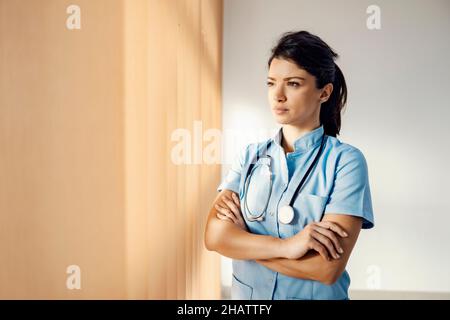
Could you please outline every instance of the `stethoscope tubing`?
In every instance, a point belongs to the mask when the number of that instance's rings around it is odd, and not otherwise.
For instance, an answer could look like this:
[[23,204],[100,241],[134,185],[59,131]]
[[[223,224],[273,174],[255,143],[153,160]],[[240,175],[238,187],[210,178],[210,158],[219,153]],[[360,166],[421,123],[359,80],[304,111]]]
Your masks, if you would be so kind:
[[[256,215],[248,214],[250,211],[248,207],[247,201],[248,189],[251,179],[253,175],[253,171],[257,168],[257,166],[253,166],[250,173],[246,179],[244,189],[244,205],[247,217],[249,221],[261,221],[267,209],[270,199],[273,187],[273,177],[271,167],[271,163],[267,166],[269,167],[270,179],[270,185],[269,192],[264,208],[259,215]],[[271,157],[267,155],[265,156],[271,159]]]
[[[267,158],[273,159],[268,155],[263,153],[263,156],[259,156],[259,149],[256,154],[246,171],[244,186],[244,194],[243,198],[244,206],[244,210],[248,220],[251,221],[262,221],[264,216],[266,213],[268,205],[269,204],[273,186],[273,176],[271,168],[272,163],[271,160],[269,165],[270,178],[270,190],[263,210],[258,215],[254,215],[250,213],[247,202],[248,189],[253,172],[257,168],[256,164],[260,158],[269,157]],[[288,206],[292,207],[304,183],[315,166],[322,152],[325,143],[326,137],[325,132],[322,137],[321,144],[318,152],[312,163],[303,177],[301,181],[292,195]],[[263,147],[265,146],[264,153],[266,153],[272,141],[270,139]]]

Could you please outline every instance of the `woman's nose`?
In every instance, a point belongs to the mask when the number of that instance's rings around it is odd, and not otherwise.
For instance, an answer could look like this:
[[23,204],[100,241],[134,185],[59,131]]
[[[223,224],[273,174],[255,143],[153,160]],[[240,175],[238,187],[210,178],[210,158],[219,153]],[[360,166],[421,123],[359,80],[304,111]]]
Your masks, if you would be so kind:
[[284,94],[283,90],[278,89],[278,91],[277,89],[274,95],[274,100],[277,102],[282,102],[286,100],[286,98]]

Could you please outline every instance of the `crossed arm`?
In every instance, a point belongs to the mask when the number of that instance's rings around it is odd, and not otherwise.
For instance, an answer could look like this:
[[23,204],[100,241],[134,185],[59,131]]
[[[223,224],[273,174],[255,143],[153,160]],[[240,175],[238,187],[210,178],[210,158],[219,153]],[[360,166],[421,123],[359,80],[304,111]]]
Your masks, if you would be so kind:
[[340,214],[325,214],[323,221],[330,221],[339,225],[346,231],[349,236],[340,238],[340,243],[342,247],[343,251],[339,259],[324,260],[315,250],[309,250],[304,256],[299,259],[276,258],[255,260],[259,263],[275,271],[291,277],[314,280],[330,285],[336,282],[344,270],[357,239],[362,225],[361,218]]
[[336,282],[344,270],[357,239],[362,225],[361,218],[343,214],[326,214],[321,222],[311,223],[295,236],[285,239],[264,235],[258,235],[248,232],[240,210],[238,199],[232,190],[223,190],[217,197],[209,214],[205,231],[205,244],[207,249],[215,251],[228,257],[236,259],[253,260],[266,267],[291,277],[314,280],[330,285]]

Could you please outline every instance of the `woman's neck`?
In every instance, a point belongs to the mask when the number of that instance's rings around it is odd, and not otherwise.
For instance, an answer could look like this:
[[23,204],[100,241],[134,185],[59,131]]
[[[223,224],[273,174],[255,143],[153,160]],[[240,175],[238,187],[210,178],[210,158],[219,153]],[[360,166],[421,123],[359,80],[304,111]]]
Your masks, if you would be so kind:
[[320,123],[313,123],[313,124],[298,126],[300,125],[283,125],[282,130],[282,145],[286,154],[294,151],[294,142],[301,137],[306,134],[320,127]]

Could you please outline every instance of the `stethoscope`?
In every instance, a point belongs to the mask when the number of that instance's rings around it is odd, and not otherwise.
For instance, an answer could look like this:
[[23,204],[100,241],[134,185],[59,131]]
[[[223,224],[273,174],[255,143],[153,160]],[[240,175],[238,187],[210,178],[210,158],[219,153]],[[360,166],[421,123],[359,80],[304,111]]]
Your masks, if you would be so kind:
[[[245,175],[244,192],[243,199],[244,209],[246,216],[249,221],[262,221],[266,213],[267,207],[269,203],[273,184],[273,176],[271,168],[272,164],[272,159],[269,155],[265,154],[273,141],[271,139],[262,147],[263,153],[261,157],[259,150],[258,150],[247,168]],[[268,190],[265,204],[261,212],[255,214],[250,211],[247,203],[248,189],[254,172],[256,168],[255,164],[264,166],[265,174],[269,175],[269,188]],[[278,219],[281,224],[290,224],[294,217],[294,213],[293,204],[301,189],[301,188],[318,160],[325,144],[325,135],[323,133],[320,147],[318,152],[312,163],[309,167],[290,199],[289,204],[283,206],[278,209]]]

